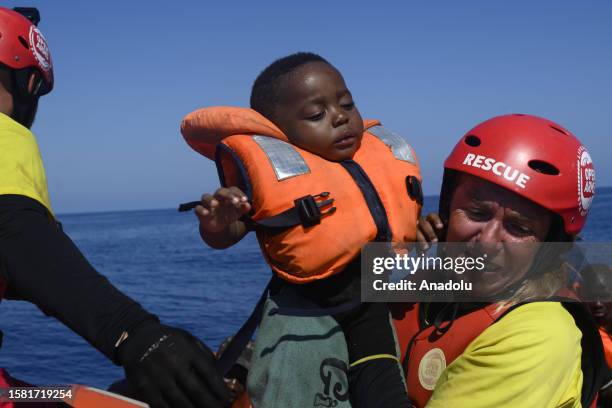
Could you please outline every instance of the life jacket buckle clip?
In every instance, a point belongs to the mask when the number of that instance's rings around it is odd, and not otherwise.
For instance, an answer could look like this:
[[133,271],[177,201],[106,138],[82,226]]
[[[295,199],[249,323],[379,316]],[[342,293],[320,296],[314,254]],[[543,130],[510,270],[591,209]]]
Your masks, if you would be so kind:
[[330,193],[328,192],[323,192],[316,195],[309,195],[293,200],[303,227],[310,227],[319,224],[322,217],[334,213],[337,207],[333,207],[322,213],[321,208],[331,205],[334,201],[334,199],[328,199],[318,202],[315,200],[318,198],[327,198]]

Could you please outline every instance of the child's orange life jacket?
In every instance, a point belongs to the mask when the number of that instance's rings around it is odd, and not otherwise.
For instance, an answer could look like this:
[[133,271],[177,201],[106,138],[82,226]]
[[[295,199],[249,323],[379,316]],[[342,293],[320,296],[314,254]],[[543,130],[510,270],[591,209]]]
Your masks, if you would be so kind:
[[366,121],[361,146],[351,160],[340,162],[329,161],[289,143],[288,139],[272,122],[251,109],[228,107],[214,107],[197,110],[183,120],[181,131],[188,144],[204,156],[216,161],[223,186],[240,186],[248,196],[253,209],[248,219],[254,224],[264,256],[276,274],[285,280],[294,283],[305,283],[328,277],[339,272],[360,253],[362,246],[371,241],[411,242],[416,239],[416,227],[422,203],[421,179],[418,164],[413,150],[403,138],[385,129],[376,121]]
[[606,361],[609,367],[612,369],[612,334],[607,332],[602,328],[599,328],[599,332],[602,339],[602,341],[604,349]]

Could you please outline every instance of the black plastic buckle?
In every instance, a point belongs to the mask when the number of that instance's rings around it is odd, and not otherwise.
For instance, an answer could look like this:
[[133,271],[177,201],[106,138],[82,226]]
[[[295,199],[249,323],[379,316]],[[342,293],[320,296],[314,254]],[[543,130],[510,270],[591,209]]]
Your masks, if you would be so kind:
[[314,196],[310,195],[299,198],[293,201],[296,209],[297,209],[298,215],[304,227],[310,227],[319,224],[322,217],[326,215],[334,213],[337,207],[332,207],[328,210],[324,212],[321,212],[321,208],[332,204],[334,200],[333,199],[329,199],[319,202],[315,201],[318,197],[325,198],[329,196],[329,192],[323,192]]
[[406,185],[409,197],[417,202],[418,205],[423,205],[423,193],[421,184],[417,177],[413,176],[407,176],[405,180]]

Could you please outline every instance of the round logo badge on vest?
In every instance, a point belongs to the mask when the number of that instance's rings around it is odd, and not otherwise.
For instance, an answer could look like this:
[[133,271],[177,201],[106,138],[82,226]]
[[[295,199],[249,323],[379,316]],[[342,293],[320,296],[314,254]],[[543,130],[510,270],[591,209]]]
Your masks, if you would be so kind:
[[427,390],[432,391],[434,389],[438,379],[446,367],[446,360],[443,351],[439,348],[434,348],[426,353],[421,360],[419,364],[418,375],[421,386]]
[[50,71],[51,67],[51,61],[50,56],[49,49],[45,40],[42,34],[38,29],[38,28],[33,25],[30,28],[29,37],[30,45],[30,49],[40,66],[42,70],[46,72]]
[[584,146],[581,146],[578,150],[578,161],[577,165],[578,175],[578,202],[581,216],[585,216],[590,208],[593,198],[595,190],[595,172],[592,160],[588,152]]

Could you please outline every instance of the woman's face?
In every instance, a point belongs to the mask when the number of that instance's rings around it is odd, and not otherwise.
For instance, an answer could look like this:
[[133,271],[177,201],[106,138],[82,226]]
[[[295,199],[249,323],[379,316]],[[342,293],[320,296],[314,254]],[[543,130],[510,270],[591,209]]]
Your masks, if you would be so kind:
[[544,241],[551,226],[552,217],[549,211],[515,193],[484,180],[465,174],[460,174],[450,204],[449,218],[446,242],[466,242],[466,255],[474,257],[486,255],[485,269],[481,271],[466,272],[466,276],[473,284],[473,294],[477,296],[492,295],[499,293],[525,276],[537,249],[537,245],[525,245]]

